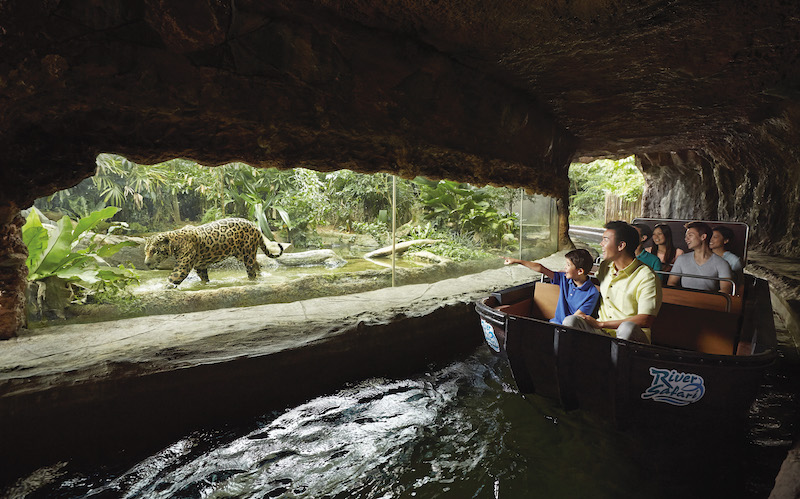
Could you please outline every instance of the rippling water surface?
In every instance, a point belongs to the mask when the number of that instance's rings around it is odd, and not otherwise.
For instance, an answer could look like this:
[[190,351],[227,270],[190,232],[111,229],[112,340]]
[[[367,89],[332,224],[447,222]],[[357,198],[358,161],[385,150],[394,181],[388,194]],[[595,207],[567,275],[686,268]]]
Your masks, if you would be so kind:
[[726,441],[705,440],[703,435],[642,436],[615,431],[581,413],[567,413],[537,398],[525,400],[516,391],[508,369],[483,347],[466,359],[405,380],[371,379],[282,412],[266,415],[247,426],[192,433],[153,454],[131,463],[59,463],[22,478],[4,495],[36,497],[249,498],[519,498],[766,497],[782,460],[792,441],[798,405],[789,371],[771,372],[748,424],[738,437]]

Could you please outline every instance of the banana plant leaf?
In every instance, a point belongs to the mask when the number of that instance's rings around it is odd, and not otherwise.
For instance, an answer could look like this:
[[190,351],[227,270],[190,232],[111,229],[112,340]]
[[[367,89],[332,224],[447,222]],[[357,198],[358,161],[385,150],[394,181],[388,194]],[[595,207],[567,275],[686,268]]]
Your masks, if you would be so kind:
[[66,215],[57,222],[57,231],[50,240],[48,246],[45,250],[38,267],[31,269],[30,279],[34,279],[34,275],[40,276],[39,278],[51,275],[60,267],[66,258],[70,255],[73,241],[72,233],[73,229],[73,223]]
[[107,258],[115,254],[124,247],[133,246],[138,246],[138,243],[131,241],[122,241],[124,242],[103,245],[96,249],[96,254],[102,258]]
[[281,218],[286,225],[289,230],[293,229],[293,225],[287,211],[284,208],[276,206],[274,208],[279,214]]
[[23,242],[28,249],[28,256],[26,264],[30,272],[38,267],[44,256],[45,251],[48,245],[49,236],[47,231],[43,226],[37,209],[33,208],[27,218],[22,230]]
[[80,219],[75,226],[72,235],[74,243],[76,244],[84,233],[92,229],[101,221],[114,216],[120,208],[110,206],[98,211],[93,212],[87,216]]
[[99,281],[98,272],[98,268],[84,268],[76,267],[69,269],[63,270],[58,273],[58,277],[69,281],[74,280],[79,280],[88,284],[93,284]]
[[264,213],[264,208],[262,204],[258,203],[254,205],[254,212],[260,229],[263,235],[274,242],[275,239],[274,235],[270,228],[266,217]]
[[123,247],[137,245],[130,241],[115,244],[98,246],[93,239],[86,250],[72,251],[85,233],[95,227],[99,222],[112,216],[119,210],[115,207],[109,207],[92,213],[75,224],[65,215],[57,223],[56,229],[51,236],[41,223],[41,215],[34,207],[22,229],[23,240],[28,248],[29,256],[26,262],[29,269],[29,280],[38,280],[55,275],[68,280],[84,280],[89,283],[97,282],[97,268],[86,268],[87,264],[94,263],[107,266],[104,258],[113,255]]

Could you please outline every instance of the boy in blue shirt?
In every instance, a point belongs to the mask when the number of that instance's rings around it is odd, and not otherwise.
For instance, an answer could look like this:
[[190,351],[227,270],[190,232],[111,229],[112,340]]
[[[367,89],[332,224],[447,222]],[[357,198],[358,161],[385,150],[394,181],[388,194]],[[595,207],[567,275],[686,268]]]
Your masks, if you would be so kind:
[[513,264],[520,264],[549,277],[552,283],[559,286],[560,294],[554,318],[550,322],[561,324],[565,317],[574,314],[579,310],[590,316],[595,312],[600,296],[599,291],[589,279],[589,274],[593,265],[593,260],[589,252],[584,249],[577,249],[569,252],[565,255],[565,266],[564,271],[553,271],[538,263],[507,257],[504,262],[506,265]]

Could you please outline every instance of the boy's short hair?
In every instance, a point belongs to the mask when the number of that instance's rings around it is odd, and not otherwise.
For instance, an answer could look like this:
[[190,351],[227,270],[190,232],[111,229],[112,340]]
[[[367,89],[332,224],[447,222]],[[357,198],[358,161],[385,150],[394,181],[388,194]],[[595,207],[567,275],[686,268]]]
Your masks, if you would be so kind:
[[594,260],[589,252],[585,249],[576,249],[566,253],[565,257],[578,269],[583,269],[587,276],[591,271],[593,266]]
[[634,223],[633,226],[641,231],[642,236],[645,236],[645,242],[651,238],[653,233],[653,232],[650,226],[644,223]]
[[639,245],[639,235],[636,229],[625,221],[617,220],[615,221],[611,221],[605,224],[605,229],[613,231],[615,235],[615,242],[617,245],[621,242],[626,242],[624,251],[634,258],[635,256],[635,252]]
[[703,222],[694,221],[686,224],[685,226],[686,230],[693,229],[697,230],[700,235],[706,234],[706,243],[709,242],[713,234],[711,227],[707,224]]

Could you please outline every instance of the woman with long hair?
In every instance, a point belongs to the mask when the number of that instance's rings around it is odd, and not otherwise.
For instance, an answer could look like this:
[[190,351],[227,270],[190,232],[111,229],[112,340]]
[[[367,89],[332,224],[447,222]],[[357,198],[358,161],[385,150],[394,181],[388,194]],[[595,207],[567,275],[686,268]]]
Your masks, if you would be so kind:
[[646,250],[655,254],[662,263],[662,271],[669,271],[676,258],[684,253],[682,249],[675,247],[673,243],[672,231],[669,225],[664,223],[659,223],[654,228],[652,238],[654,245]]

